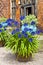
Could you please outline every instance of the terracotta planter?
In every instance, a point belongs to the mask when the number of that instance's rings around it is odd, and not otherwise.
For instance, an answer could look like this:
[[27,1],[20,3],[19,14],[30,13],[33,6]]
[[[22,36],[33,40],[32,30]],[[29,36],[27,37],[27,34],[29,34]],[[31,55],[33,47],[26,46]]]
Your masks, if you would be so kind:
[[19,57],[16,53],[17,60],[21,62],[27,62],[32,60],[32,54],[30,54],[30,56],[28,58],[20,56]]
[[4,45],[4,41],[0,41],[0,47],[3,47]]

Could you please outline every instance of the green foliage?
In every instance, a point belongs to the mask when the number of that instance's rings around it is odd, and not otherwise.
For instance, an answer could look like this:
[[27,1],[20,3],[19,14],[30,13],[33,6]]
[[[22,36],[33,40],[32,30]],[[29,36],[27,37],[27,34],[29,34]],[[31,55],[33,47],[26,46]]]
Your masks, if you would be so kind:
[[[18,33],[14,35],[10,35],[6,41],[5,47],[9,49],[12,49],[10,50],[14,53],[19,55],[18,56],[26,57],[26,58],[30,56],[30,54],[32,54],[36,52],[37,52],[39,46],[39,42],[36,34],[35,36],[34,36],[30,34],[28,34],[28,38],[25,38],[23,35],[21,38],[18,38],[18,34],[20,33]],[[33,40],[31,43],[28,39],[29,38],[30,38],[34,39]]]
[[20,21],[23,23],[21,24],[28,23],[29,24],[33,21],[37,22],[37,19],[35,15],[30,15],[32,14],[28,15],[27,15],[24,20]]
[[7,18],[1,17],[0,20],[0,22],[4,22],[8,19]]
[[8,31],[6,30],[5,32],[4,28],[1,28],[0,30],[2,30],[2,32],[0,32],[0,41],[3,41],[5,43],[7,39],[8,39],[10,35]]

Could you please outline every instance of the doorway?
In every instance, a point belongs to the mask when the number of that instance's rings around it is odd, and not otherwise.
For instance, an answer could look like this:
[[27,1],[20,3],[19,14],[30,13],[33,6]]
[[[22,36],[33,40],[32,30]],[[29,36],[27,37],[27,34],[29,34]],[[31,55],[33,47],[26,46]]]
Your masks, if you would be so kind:
[[26,15],[32,14],[32,7],[27,7],[26,10]]

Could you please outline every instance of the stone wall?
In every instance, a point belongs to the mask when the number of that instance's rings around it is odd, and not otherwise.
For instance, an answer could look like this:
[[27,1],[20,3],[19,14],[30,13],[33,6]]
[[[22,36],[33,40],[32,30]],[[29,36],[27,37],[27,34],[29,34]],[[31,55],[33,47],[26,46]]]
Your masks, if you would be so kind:
[[0,0],[0,17],[4,17],[9,18],[10,16],[10,0]]
[[39,23],[39,26],[42,30],[43,28],[43,0],[38,0],[38,8],[37,15]]

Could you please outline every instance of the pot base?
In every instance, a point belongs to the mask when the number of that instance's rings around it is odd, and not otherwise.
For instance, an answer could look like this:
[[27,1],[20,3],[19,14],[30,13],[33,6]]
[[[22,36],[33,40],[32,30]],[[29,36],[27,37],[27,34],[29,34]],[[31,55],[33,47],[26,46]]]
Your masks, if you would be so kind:
[[30,55],[30,56],[26,58],[27,57],[17,56],[19,55],[16,56],[18,61],[23,62],[33,61],[32,60],[32,55]]
[[4,42],[2,41],[0,41],[0,47],[3,47],[4,46]]

